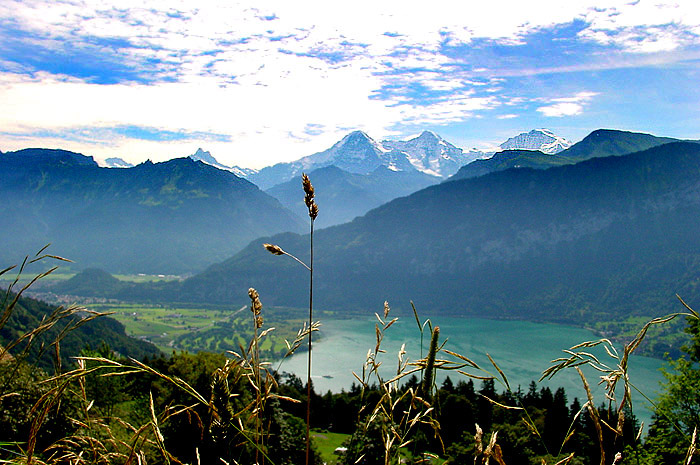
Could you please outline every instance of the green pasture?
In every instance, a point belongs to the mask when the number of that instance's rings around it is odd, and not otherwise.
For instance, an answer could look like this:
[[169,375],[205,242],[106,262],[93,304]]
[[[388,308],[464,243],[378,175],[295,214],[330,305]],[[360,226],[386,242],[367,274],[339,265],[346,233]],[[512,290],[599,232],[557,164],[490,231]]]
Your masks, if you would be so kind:
[[[128,335],[150,341],[167,354],[174,350],[223,352],[228,350],[240,352],[240,347],[247,347],[253,334],[252,315],[248,306],[215,309],[178,306],[128,304],[124,303],[114,304],[91,304],[90,309],[105,312],[113,312],[112,317],[124,324]],[[275,327],[262,340],[260,347],[262,354],[268,358],[275,358],[285,353],[287,349],[285,339],[291,342],[303,324],[302,319],[292,317],[286,312],[266,308],[264,329]]]
[[350,438],[349,434],[336,433],[324,431],[312,431],[311,434],[313,441],[322,457],[323,462],[329,465],[337,465],[339,456],[334,454],[335,449],[343,444],[346,440]]

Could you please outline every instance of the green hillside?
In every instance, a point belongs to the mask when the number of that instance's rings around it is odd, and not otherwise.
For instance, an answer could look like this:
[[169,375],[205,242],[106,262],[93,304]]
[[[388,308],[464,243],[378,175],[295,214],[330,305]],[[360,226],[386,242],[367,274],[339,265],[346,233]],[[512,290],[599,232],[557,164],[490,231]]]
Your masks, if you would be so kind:
[[285,231],[300,231],[303,225],[299,218],[281,206],[278,201],[261,191],[254,185],[230,173],[187,158],[158,163],[146,162],[132,168],[119,169],[101,168],[89,157],[71,152],[41,149],[28,149],[0,154],[0,215],[5,219],[0,235],[4,247],[0,254],[0,262],[16,262],[20,257],[13,256],[13,251],[35,250],[50,242],[55,253],[73,258],[77,269],[96,267],[119,273],[182,274],[195,272],[238,251],[255,237]]

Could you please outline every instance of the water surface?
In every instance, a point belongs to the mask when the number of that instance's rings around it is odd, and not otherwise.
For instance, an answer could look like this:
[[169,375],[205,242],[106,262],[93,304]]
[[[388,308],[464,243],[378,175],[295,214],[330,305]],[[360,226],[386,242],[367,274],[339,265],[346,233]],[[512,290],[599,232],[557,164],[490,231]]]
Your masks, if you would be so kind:
[[[589,330],[555,324],[453,317],[433,317],[432,322],[440,327],[440,341],[447,339],[446,349],[465,355],[493,374],[498,375],[485,354],[489,353],[505,374],[513,390],[520,388],[526,392],[532,379],[537,381],[553,359],[567,355],[561,351],[584,341],[600,339]],[[312,377],[316,393],[347,391],[353,382],[357,382],[352,373],[360,375],[368,351],[376,346],[375,318],[353,319],[322,319],[322,339],[314,344]],[[387,352],[380,355],[384,376],[389,378],[396,373],[398,360],[397,354],[402,344],[406,344],[406,356],[411,360],[421,359],[420,332],[413,317],[403,317],[387,330],[381,347]],[[631,383],[653,399],[659,390],[661,360],[632,355],[629,365]],[[538,388],[546,385],[553,389],[564,386],[570,403],[576,396],[583,404],[586,395],[576,370],[570,369],[538,384]],[[282,363],[281,370],[294,373],[305,381],[306,375],[306,353],[298,353]],[[651,416],[647,403],[640,394],[634,393],[635,414],[648,425]],[[591,350],[602,362],[614,367],[616,362],[600,350]],[[599,380],[599,373],[587,368],[584,372],[593,387]],[[593,392],[597,406],[604,401],[603,389],[596,386]],[[460,380],[467,380],[464,376],[450,371],[450,377],[455,384]],[[426,326],[423,344],[423,352],[427,351],[430,335]],[[437,377],[440,384],[447,375],[441,371]],[[496,382],[497,391],[503,391],[505,386]],[[482,381],[475,380],[476,388]],[[472,370],[476,374],[484,374]]]

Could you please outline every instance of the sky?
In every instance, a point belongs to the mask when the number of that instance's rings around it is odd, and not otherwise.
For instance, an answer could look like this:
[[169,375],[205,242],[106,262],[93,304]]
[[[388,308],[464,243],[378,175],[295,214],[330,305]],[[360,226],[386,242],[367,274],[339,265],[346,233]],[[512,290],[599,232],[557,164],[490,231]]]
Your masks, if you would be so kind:
[[200,146],[224,164],[256,168],[294,159],[327,149],[351,130],[363,130],[376,139],[405,139],[429,129],[461,148],[488,149],[519,133],[545,127],[575,143],[597,128],[613,128],[681,138],[700,139],[700,3],[695,0],[672,1],[618,0],[447,1],[417,2],[408,0],[354,1],[160,1],[0,0],[0,152],[32,147],[62,148],[104,159],[116,156],[133,163],[192,155]]

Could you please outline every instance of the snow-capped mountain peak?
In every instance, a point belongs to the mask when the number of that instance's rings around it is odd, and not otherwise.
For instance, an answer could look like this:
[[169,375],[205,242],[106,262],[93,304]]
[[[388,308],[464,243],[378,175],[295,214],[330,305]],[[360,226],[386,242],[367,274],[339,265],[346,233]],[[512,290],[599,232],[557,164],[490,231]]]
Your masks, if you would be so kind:
[[231,168],[218,162],[211,154],[209,151],[205,151],[201,148],[198,148],[196,152],[188,157],[194,160],[201,161],[212,166],[214,166],[220,169],[230,171]]
[[103,167],[114,168],[129,168],[135,166],[132,164],[127,162],[121,158],[117,157],[112,157],[104,160],[104,162],[99,165]]
[[430,130],[424,130],[420,135],[413,139],[412,140],[434,141],[438,140],[443,140],[439,135],[434,132]]
[[364,132],[357,130],[346,135],[327,150],[310,155],[289,163],[282,163],[262,169],[258,174],[252,175],[249,179],[265,189],[298,175],[303,171],[308,171],[332,165],[350,173],[361,174],[368,174],[382,166],[392,171],[418,171],[439,178],[445,178],[457,172],[460,167],[478,158],[483,158],[486,154],[471,151],[465,152],[446,141],[433,131],[425,131],[409,140],[404,141],[388,140],[376,141]]
[[538,150],[548,154],[555,154],[568,148],[573,144],[567,140],[559,136],[555,135],[551,130],[543,129],[534,129],[529,132],[520,134],[507,140],[499,145],[502,150],[515,150],[519,149],[530,150]]
[[434,176],[443,177],[449,176],[456,172],[461,166],[481,157],[471,153],[467,153],[446,141],[433,131],[423,131],[420,135],[407,141],[381,141],[384,146],[404,153],[407,160],[414,169]]

